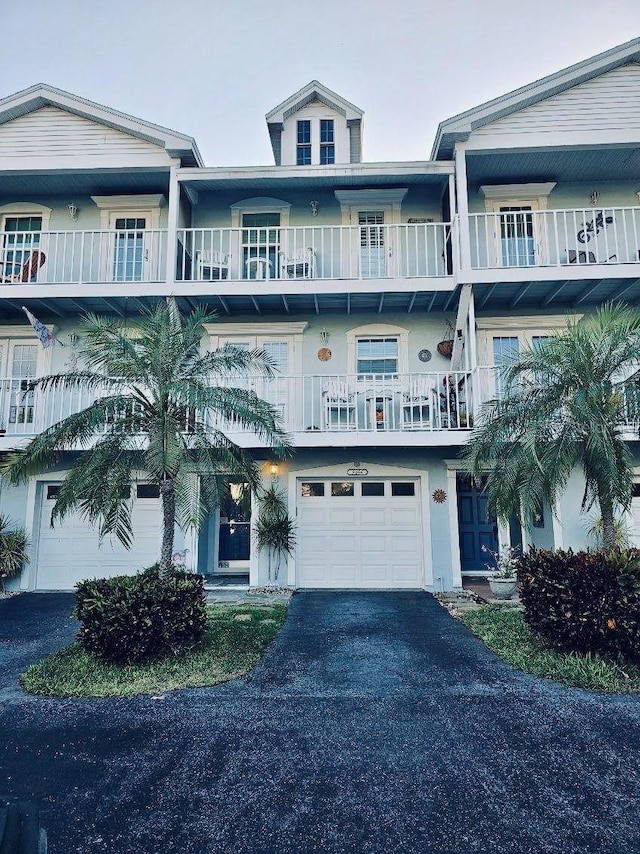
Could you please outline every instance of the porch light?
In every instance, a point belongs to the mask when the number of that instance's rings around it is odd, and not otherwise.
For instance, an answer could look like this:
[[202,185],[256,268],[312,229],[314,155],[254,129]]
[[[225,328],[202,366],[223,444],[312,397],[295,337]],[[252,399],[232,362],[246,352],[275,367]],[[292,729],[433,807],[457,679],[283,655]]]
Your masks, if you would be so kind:
[[316,200],[310,200],[309,205],[311,210],[312,216],[316,216],[318,215],[319,207],[319,202]]
[[600,192],[597,190],[593,190],[590,194],[590,204],[591,206],[595,206],[598,202],[600,197]]
[[79,210],[76,204],[70,203],[68,206],[68,210],[71,221],[78,221],[78,212]]
[[279,467],[277,462],[272,462],[270,465],[270,472],[272,479],[272,480],[276,480],[278,478],[279,472]]
[[323,347],[327,345],[329,338],[329,333],[326,328],[324,328],[319,331],[319,335],[320,341]]

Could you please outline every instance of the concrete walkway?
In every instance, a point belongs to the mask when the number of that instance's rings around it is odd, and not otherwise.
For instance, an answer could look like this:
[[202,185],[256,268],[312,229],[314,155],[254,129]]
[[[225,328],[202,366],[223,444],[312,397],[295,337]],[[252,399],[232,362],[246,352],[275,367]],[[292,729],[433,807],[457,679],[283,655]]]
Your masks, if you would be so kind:
[[513,854],[630,854],[640,851],[637,811],[640,794],[640,697],[591,695],[528,677],[505,666],[426,593],[308,593],[295,596],[283,630],[249,679],[209,689],[178,691],[157,702],[149,697],[121,700],[48,700],[26,696],[16,685],[16,675],[26,662],[63,643],[73,632],[70,596],[23,595],[0,603],[0,671],[2,675],[0,763],[7,795],[36,798],[49,834],[50,854],[153,854],[161,852],[268,854],[295,852]]

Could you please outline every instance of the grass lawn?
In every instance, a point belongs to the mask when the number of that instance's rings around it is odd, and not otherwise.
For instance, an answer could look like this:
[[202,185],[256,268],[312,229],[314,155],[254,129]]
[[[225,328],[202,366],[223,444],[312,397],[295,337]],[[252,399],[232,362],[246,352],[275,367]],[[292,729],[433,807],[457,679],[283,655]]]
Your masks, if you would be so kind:
[[22,686],[32,694],[62,697],[82,697],[129,696],[146,693],[156,694],[180,688],[209,686],[243,676],[253,668],[259,660],[264,649],[274,638],[285,619],[287,606],[282,604],[269,605],[229,606],[215,606],[208,609],[208,626],[202,642],[192,650],[176,656],[170,654],[144,664],[121,666],[106,664],[86,652],[76,643],[31,666],[21,677]]
[[494,651],[505,661],[525,672],[544,677],[570,686],[599,691],[612,692],[640,691],[640,666],[630,664],[620,667],[595,656],[558,652],[547,648],[531,632],[523,620],[521,611],[510,607],[498,606],[489,606],[476,610],[462,613],[459,618]]

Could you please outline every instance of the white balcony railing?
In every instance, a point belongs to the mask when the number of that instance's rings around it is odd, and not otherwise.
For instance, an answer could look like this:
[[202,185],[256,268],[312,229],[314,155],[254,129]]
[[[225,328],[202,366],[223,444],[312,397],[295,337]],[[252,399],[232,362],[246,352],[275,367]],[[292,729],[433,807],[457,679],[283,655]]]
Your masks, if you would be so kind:
[[[284,430],[293,434],[343,433],[363,433],[363,437],[390,432],[463,432],[480,423],[482,403],[501,396],[503,389],[501,376],[497,368],[481,366],[469,371],[396,374],[384,376],[350,375],[320,375],[237,378],[228,381],[230,385],[251,389],[281,412]],[[54,391],[30,390],[28,379],[0,379],[0,435],[8,437],[30,437],[87,406],[101,395],[95,390]],[[640,384],[630,383],[625,386],[622,426],[636,435],[640,430]],[[191,419],[231,432],[244,432],[231,423],[220,424],[211,414],[198,415],[186,416],[187,428]]]
[[617,263],[640,265],[640,207],[615,207],[530,211],[510,211],[469,215],[471,254],[472,269],[569,266],[587,266],[596,264]]
[[[421,374],[296,376],[237,378],[230,380],[228,384],[251,389],[281,412],[284,429],[291,433],[346,432],[381,433],[387,431],[463,431],[470,427],[479,404],[479,379],[474,372],[420,373]],[[97,391],[70,391],[31,389],[29,379],[0,379],[0,434],[7,436],[32,436],[66,417],[83,409],[101,395]],[[235,432],[235,425],[215,422],[209,413],[198,417],[206,424]]]
[[198,228],[178,230],[178,279],[192,281],[211,281],[225,279],[349,279],[438,277],[450,274],[452,261],[451,223],[413,223],[392,225],[326,226],[223,229]]
[[135,229],[137,230],[10,232],[0,233],[0,284],[48,284],[130,282],[160,282],[166,280],[167,230]]

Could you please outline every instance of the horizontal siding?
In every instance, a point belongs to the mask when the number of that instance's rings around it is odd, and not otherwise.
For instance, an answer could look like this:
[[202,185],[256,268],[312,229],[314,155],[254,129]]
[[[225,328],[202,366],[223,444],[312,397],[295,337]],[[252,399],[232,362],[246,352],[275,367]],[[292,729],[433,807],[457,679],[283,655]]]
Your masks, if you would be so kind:
[[485,136],[547,132],[575,132],[591,130],[627,130],[640,127],[640,64],[630,64],[588,81],[488,125],[473,132],[473,136]]
[[51,157],[101,156],[118,155],[156,155],[164,150],[156,145],[52,106],[47,106],[0,126],[0,158]]

